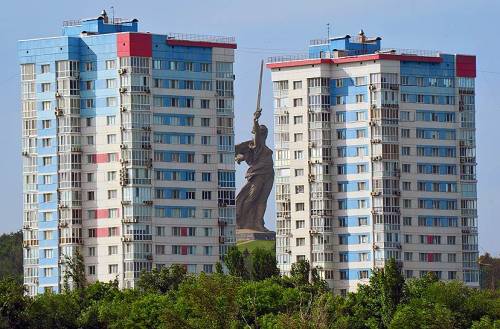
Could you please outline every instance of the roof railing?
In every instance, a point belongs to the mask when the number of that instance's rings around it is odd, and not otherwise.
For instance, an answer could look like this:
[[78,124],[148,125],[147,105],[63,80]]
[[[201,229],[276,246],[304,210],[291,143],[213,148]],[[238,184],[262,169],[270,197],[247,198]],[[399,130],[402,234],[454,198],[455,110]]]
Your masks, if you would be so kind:
[[[357,51],[351,51],[351,54],[347,56],[340,56],[340,58],[345,57],[359,56],[373,54],[383,54],[406,55],[416,56],[431,57],[439,57],[441,52],[433,50],[403,49],[389,48],[385,48],[373,53],[371,52],[359,50]],[[333,52],[324,51],[326,52],[322,52],[311,54],[304,53],[302,54],[298,54],[284,55],[268,57],[267,63],[274,63],[292,61],[305,60],[309,59],[332,58],[336,58]]]
[[[63,27],[66,27],[77,26],[81,25],[83,21],[92,20],[98,18],[90,18],[88,19],[83,19],[67,20],[63,21]],[[121,18],[116,17],[114,18],[109,18],[108,22],[104,24],[115,24],[113,25],[119,24],[128,23],[133,21],[133,19]]]
[[166,38],[171,39],[202,42],[210,42],[217,43],[232,44],[236,43],[235,37],[209,35],[188,34],[186,33],[178,33],[168,32]]

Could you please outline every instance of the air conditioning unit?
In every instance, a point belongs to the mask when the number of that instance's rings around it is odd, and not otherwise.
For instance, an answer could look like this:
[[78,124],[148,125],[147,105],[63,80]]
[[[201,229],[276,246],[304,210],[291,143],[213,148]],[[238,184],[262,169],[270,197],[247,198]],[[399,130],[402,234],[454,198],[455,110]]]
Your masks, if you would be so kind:
[[372,191],[371,194],[371,196],[379,196],[381,193],[377,191]]
[[394,193],[395,195],[400,196],[401,195],[401,191],[399,190],[395,190]]
[[124,93],[128,90],[124,87],[120,87],[119,90],[120,93]]
[[121,75],[125,74],[127,72],[125,68],[121,68],[119,69],[118,70],[118,74]]
[[23,151],[22,154],[24,156],[28,156],[29,154],[27,151]]
[[316,146],[314,142],[309,142],[308,144],[309,148],[310,146],[311,148]]
[[120,111],[122,112],[126,112],[127,110],[126,106],[122,105],[120,107]]
[[132,240],[132,238],[130,237],[122,237],[122,241],[125,242],[131,242]]
[[120,144],[120,148],[122,149],[126,149],[128,147],[124,144]]
[[145,91],[146,93],[150,93],[151,92],[150,88],[145,88]]
[[376,104],[371,104],[370,107],[371,110],[375,110],[377,108]]
[[61,97],[61,95],[58,91],[55,93],[55,97],[57,98]]
[[309,173],[308,181],[310,182],[314,182],[316,177],[314,176],[316,175],[310,174]]
[[382,156],[376,156],[371,159],[374,161],[381,161],[382,160]]
[[376,90],[376,85],[374,84],[370,84],[369,86],[369,90],[372,91]]
[[370,121],[369,124],[369,126],[373,126],[371,127],[376,126],[376,123],[374,121]]
[[63,114],[63,110],[59,108],[56,108],[55,111],[55,115],[58,116],[62,116]]
[[382,140],[380,139],[373,139],[370,141],[374,144],[378,144],[382,142]]
[[131,204],[130,201],[121,201],[121,204],[125,206],[126,205],[130,205]]

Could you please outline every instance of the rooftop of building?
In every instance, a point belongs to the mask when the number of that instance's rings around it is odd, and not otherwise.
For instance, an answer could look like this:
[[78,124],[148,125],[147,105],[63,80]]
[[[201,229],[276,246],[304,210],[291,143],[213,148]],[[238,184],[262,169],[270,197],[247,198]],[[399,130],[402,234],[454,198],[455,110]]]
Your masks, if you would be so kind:
[[309,41],[308,53],[290,55],[269,57],[266,65],[270,68],[277,68],[298,66],[323,63],[330,63],[334,64],[382,59],[393,60],[402,60],[422,62],[438,63],[442,62],[442,52],[433,50],[385,48],[381,47],[381,37],[367,37],[362,29],[356,36],[347,35],[338,37],[330,37],[323,39],[314,39]]
[[[71,20],[67,20],[63,22],[62,36],[71,37],[76,37],[97,35],[126,32],[145,33],[149,34],[149,32],[139,32],[138,19],[128,19],[124,18],[110,17],[104,9],[97,17]],[[235,37],[227,36],[203,35],[171,32],[160,34],[166,36],[167,44],[178,45],[186,45],[214,47],[218,45],[236,49],[236,41]],[[48,38],[37,38],[19,41],[25,41],[41,39],[50,39]]]

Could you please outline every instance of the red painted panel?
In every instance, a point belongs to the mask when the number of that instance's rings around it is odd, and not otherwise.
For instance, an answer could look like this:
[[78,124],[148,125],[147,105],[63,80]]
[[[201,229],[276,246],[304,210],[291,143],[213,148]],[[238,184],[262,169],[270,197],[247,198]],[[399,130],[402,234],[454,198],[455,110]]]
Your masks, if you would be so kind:
[[187,228],[185,227],[181,227],[181,236],[187,236]]
[[223,43],[213,42],[195,41],[185,40],[171,39],[167,39],[166,41],[167,45],[174,46],[180,46],[197,47],[216,48],[220,48],[237,49],[237,44]]
[[123,33],[117,34],[117,53],[118,57],[140,56],[141,57],[152,57],[152,38],[151,34],[145,33],[128,33]]
[[102,153],[94,155],[96,156],[96,163],[107,163],[108,161],[108,157],[107,153]]
[[427,238],[427,242],[428,244],[432,244],[433,239],[432,235],[428,235]]
[[427,255],[428,259],[428,262],[433,262],[433,253],[428,253],[428,257]]
[[183,255],[187,255],[188,247],[186,246],[181,246],[181,254]]
[[108,228],[97,228],[97,237],[108,237]]
[[97,209],[96,211],[96,215],[97,219],[108,218],[109,218],[109,210],[107,209]]
[[456,76],[459,77],[466,77],[475,78],[476,76],[476,56],[470,55],[456,55]]

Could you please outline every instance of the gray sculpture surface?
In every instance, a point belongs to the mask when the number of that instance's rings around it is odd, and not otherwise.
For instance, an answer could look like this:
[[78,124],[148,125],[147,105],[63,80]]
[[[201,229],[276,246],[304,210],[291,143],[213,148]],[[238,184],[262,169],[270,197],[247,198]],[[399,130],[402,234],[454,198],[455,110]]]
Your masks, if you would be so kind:
[[268,134],[267,126],[259,124],[259,119],[261,115],[260,101],[261,93],[263,66],[263,62],[261,62],[260,71],[260,78],[258,91],[257,108],[254,114],[252,135],[254,135],[254,139],[235,145],[235,160],[239,165],[243,160],[247,163],[249,167],[245,176],[247,182],[238,194],[236,198],[236,215],[237,229],[264,232],[268,232],[264,225],[264,216],[267,204],[267,200],[272,189],[274,179],[273,156],[273,151],[265,145]]
[[261,114],[260,109],[254,113],[254,124],[253,129],[254,139],[239,144],[235,146],[237,164],[244,161],[249,165],[246,175],[247,182],[238,194],[236,198],[236,217],[238,229],[248,229],[258,231],[268,231],[264,225],[264,216],[267,204],[267,200],[272,189],[274,180],[273,157],[272,159],[273,151],[266,146],[266,139],[269,131],[265,125],[260,125],[258,120]]

